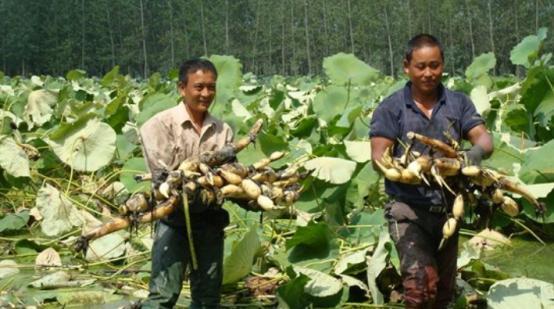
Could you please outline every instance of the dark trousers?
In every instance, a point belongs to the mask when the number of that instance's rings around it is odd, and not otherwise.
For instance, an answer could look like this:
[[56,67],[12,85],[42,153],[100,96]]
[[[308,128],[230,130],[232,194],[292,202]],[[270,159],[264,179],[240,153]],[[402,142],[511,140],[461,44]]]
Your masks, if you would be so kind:
[[[223,228],[228,222],[228,216],[225,211],[225,219],[213,218],[214,214],[195,214],[191,219],[194,246],[199,269],[193,270],[190,252],[190,248],[186,232],[186,228],[182,226],[176,227],[161,221],[157,223],[154,243],[152,249],[152,271],[149,286],[149,297],[142,303],[141,308],[172,308],[177,301],[182,288],[185,272],[188,266],[190,270],[190,284],[192,301],[190,308],[219,308],[220,294],[223,271],[223,245],[224,237]],[[216,216],[222,215],[219,212]]]
[[389,231],[399,253],[401,272],[404,290],[404,299],[406,308],[445,308],[454,296],[455,286],[458,238],[458,231],[438,250],[439,245],[442,238],[442,227],[447,218],[445,213],[431,213],[423,207],[412,207],[402,202],[392,202],[386,206],[385,215],[389,224]]

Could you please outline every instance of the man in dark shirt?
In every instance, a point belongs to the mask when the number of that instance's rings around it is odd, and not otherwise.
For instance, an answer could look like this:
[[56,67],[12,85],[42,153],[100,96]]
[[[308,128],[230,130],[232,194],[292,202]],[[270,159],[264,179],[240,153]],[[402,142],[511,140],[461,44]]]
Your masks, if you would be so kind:
[[[380,161],[386,149],[391,146],[394,157],[399,157],[404,150],[398,141],[408,144],[407,132],[412,131],[433,138],[448,142],[446,135],[459,142],[463,139],[469,140],[474,146],[464,154],[472,164],[478,165],[483,157],[490,155],[493,149],[492,139],[472,102],[463,94],[446,89],[441,82],[444,64],[443,49],[436,37],[426,34],[420,34],[410,39],[403,64],[404,71],[410,79],[406,86],[385,99],[373,113],[370,133],[373,162]],[[445,308],[452,299],[455,286],[458,234],[453,235],[442,248],[438,249],[442,234],[442,227],[447,218],[446,212],[450,209],[454,197],[446,191],[436,185],[413,185],[385,180],[386,193],[394,200],[386,206],[385,214],[389,224],[389,231],[399,253],[401,261],[401,269],[404,291],[404,300],[407,308]],[[429,151],[423,144],[416,143],[413,150],[424,154]]]

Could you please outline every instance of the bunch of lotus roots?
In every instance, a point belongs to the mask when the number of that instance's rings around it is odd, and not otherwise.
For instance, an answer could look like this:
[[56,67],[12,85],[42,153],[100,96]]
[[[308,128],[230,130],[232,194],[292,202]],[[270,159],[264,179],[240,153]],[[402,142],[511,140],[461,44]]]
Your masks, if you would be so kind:
[[[391,181],[415,185],[434,185],[449,191],[456,196],[447,220],[443,227],[443,239],[440,248],[447,239],[455,233],[459,220],[463,217],[465,200],[476,201],[476,196],[490,200],[495,207],[497,206],[510,216],[518,216],[520,209],[519,205],[510,197],[505,192],[515,193],[520,195],[534,206],[538,214],[542,214],[546,211],[544,204],[539,202],[525,187],[494,170],[470,164],[462,151],[459,151],[459,145],[453,140],[448,144],[439,140],[427,137],[410,131],[407,135],[410,141],[405,147],[403,155],[398,158],[392,157],[390,148],[386,150],[381,160],[375,162],[387,179]],[[412,150],[415,143],[421,143],[428,147],[430,155],[424,155]]]
[[[139,193],[135,194],[119,207],[121,216],[113,219],[105,224],[82,235],[75,246],[78,251],[86,249],[89,241],[124,228],[161,219],[169,215],[180,205],[179,200],[200,200],[202,205],[221,205],[226,198],[236,202],[240,206],[249,210],[283,213],[293,213],[291,206],[299,197],[301,191],[300,180],[308,174],[299,173],[300,164],[293,164],[285,169],[277,171],[268,165],[284,156],[285,152],[274,152],[268,157],[248,166],[242,164],[236,161],[236,154],[254,141],[261,128],[263,122],[259,119],[253,126],[247,136],[232,144],[228,144],[218,151],[207,151],[183,161],[177,169],[163,173],[163,179],[152,189],[152,197],[145,193]],[[134,177],[139,181],[152,179],[152,175],[147,174]]]

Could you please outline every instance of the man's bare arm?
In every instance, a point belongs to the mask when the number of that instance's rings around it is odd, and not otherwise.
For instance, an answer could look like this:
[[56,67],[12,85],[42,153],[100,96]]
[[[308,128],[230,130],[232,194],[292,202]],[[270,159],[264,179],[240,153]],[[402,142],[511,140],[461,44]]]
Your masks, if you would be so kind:
[[380,161],[385,151],[388,147],[392,147],[394,145],[394,141],[384,137],[373,137],[370,139],[371,145],[371,152],[372,162],[373,166],[376,171],[380,171],[380,169],[375,163],[375,161]]

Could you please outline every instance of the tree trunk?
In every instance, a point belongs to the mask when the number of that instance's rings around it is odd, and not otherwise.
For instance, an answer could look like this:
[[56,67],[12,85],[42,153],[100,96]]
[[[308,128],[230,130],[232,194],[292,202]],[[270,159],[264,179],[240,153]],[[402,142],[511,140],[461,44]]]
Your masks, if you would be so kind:
[[349,29],[349,35],[350,41],[351,53],[354,54],[355,47],[354,46],[354,39],[352,23],[351,0],[347,0],[347,14]]
[[186,15],[188,7],[184,5],[182,13],[183,18],[180,24],[182,25],[182,29],[185,42],[185,53],[186,51],[185,57],[186,59],[190,58],[191,54],[189,41],[189,37],[187,27],[188,24],[186,18],[187,20],[187,15]]
[[149,73],[148,70],[147,52],[146,45],[146,32],[144,22],[144,5],[143,0],[140,0],[140,11],[141,21],[142,39],[143,59],[144,63],[143,72],[143,76],[145,79],[147,78]]
[[200,0],[200,5],[201,23],[201,28],[203,44],[204,54],[206,56],[208,56],[207,41],[205,28],[205,24],[204,9],[203,0]]
[[267,58],[266,65],[264,65],[264,70],[265,68],[264,74],[271,74],[272,60],[272,36],[273,38],[272,31],[272,22],[269,22],[269,35],[268,50],[268,54]]
[[472,62],[475,57],[475,45],[473,35],[472,15],[472,13],[470,9],[470,5],[469,0],[465,0],[467,16],[469,31],[470,40],[471,46],[471,48]]
[[225,0],[225,8],[226,6],[225,13],[225,53],[228,54],[229,54],[229,44],[230,46],[229,37],[229,0]]
[[407,3],[408,11],[408,37],[411,38],[412,38],[412,13],[411,0],[407,0],[406,3]]
[[[519,17],[519,5],[518,0],[514,0],[514,18],[515,34],[516,44],[520,41],[519,30],[519,21],[518,23]],[[516,65],[515,68],[515,73],[516,77],[519,77],[521,74],[521,70],[520,66]]]
[[295,62],[296,53],[295,48],[295,38],[294,13],[294,0],[291,0],[290,9],[290,13],[291,27],[290,32],[291,36],[289,40],[291,48],[290,70],[290,71],[293,75],[297,75],[297,70]]
[[[495,48],[493,32],[493,25],[492,14],[491,1],[493,0],[488,0],[487,5],[488,10],[489,26],[489,36],[491,48],[491,50],[494,54],[495,52]],[[493,73],[496,74],[496,68],[493,68]]]
[[175,65],[174,38],[173,18],[173,11],[172,0],[168,0],[168,4],[170,24],[170,67],[172,67]]
[[455,66],[453,41],[452,28],[452,24],[453,16],[452,11],[453,10],[449,9],[448,14],[448,32],[449,50],[449,54],[450,70],[451,76],[454,76],[455,72]]
[[539,28],[539,0],[535,0],[535,33],[537,33]]
[[431,4],[431,0],[427,0],[426,5],[427,3],[426,17],[427,15],[427,33],[430,33],[434,31],[432,31],[431,22],[431,12],[435,11],[432,8]]
[[324,36],[325,40],[324,39],[325,52],[325,56],[328,56],[329,54],[329,37],[328,22],[327,17],[328,19],[327,12],[327,1],[325,0],[323,0],[323,22],[324,26],[323,28],[324,32]]
[[306,46],[306,50],[308,69],[308,75],[311,75],[312,70],[311,67],[310,43],[309,36],[308,14],[308,4],[307,0],[304,0],[304,22],[305,32]]
[[386,29],[387,38],[389,53],[390,71],[390,75],[394,77],[394,60],[392,44],[391,37],[389,21],[388,14],[388,9],[386,3],[384,6],[385,30]]
[[283,76],[286,75],[285,58],[285,1],[281,1],[281,16],[282,20],[281,33],[281,73]]
[[111,52],[111,68],[115,67],[116,63],[115,48],[114,36],[112,28],[111,15],[109,5],[106,5],[106,11],[108,24],[108,28],[110,40]]
[[254,40],[252,58],[251,62],[252,64],[252,70],[255,74],[259,73],[257,71],[257,50],[258,38],[259,22],[260,0],[257,0],[256,3],[255,25],[254,30]]
[[81,69],[85,69],[84,63],[85,51],[85,4],[84,0],[81,0],[81,48]]

